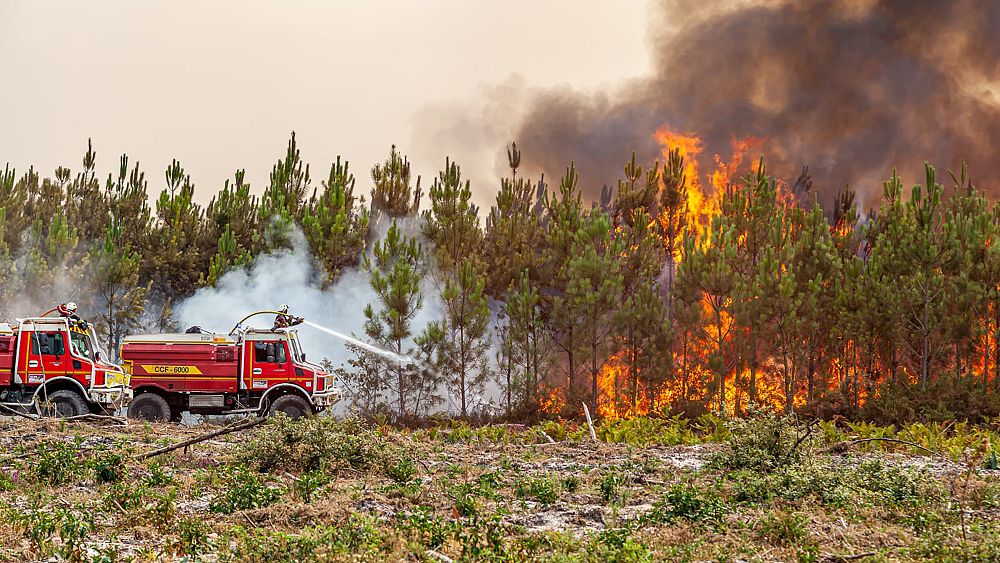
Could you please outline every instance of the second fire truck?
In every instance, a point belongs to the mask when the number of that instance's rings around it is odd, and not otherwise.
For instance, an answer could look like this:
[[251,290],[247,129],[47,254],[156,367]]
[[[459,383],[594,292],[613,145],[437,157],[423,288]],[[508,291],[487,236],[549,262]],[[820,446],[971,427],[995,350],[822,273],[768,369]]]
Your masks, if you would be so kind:
[[[295,328],[258,329],[242,327],[242,320],[229,335],[199,331],[181,333],[129,336],[124,339],[120,354],[123,367],[130,376],[134,396],[127,411],[130,417],[154,421],[179,421],[183,413],[217,415],[255,413],[261,416],[281,412],[292,418],[318,413],[340,400],[340,391],[335,385],[335,378],[321,366],[308,362]],[[275,311],[263,311],[255,314],[282,314]]]
[[14,323],[0,323],[0,403],[11,408],[64,417],[95,413],[115,412],[124,406],[132,396],[127,375],[120,367],[110,362],[98,346],[92,326],[76,317],[44,316],[19,319]]

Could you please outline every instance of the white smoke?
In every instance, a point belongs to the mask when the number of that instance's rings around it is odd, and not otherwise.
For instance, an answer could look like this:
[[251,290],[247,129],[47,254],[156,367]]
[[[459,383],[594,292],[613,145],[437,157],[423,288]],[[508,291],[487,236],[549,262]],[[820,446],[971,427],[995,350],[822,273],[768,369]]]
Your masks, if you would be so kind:
[[[249,268],[235,269],[222,276],[215,287],[204,287],[174,307],[174,317],[183,329],[196,325],[213,332],[228,333],[241,318],[256,311],[277,309],[282,304],[289,305],[289,313],[367,342],[364,330],[364,308],[370,303],[377,307],[376,295],[369,285],[369,275],[360,268],[344,270],[335,284],[327,289],[322,289],[323,272],[316,266],[303,233],[296,228],[291,238],[293,248],[260,255]],[[303,324],[299,329],[299,336],[309,360],[316,363],[326,359],[335,367],[351,368],[347,363],[354,355],[343,340]],[[423,307],[417,314],[412,324],[414,335],[419,334],[429,322],[440,319],[442,310],[440,295],[427,276],[423,289]],[[270,329],[274,315],[260,315],[250,319],[243,325]],[[419,231],[417,220],[398,221],[401,230],[408,236],[415,236]],[[388,225],[379,227],[379,238],[385,237]]]

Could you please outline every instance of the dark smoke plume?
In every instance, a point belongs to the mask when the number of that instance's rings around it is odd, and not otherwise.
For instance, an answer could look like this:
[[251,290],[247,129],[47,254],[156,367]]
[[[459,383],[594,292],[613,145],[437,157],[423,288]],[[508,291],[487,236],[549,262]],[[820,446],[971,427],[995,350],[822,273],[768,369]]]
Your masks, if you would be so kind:
[[752,135],[763,140],[754,150],[764,154],[772,173],[793,180],[807,164],[824,203],[847,184],[861,193],[862,205],[872,205],[881,192],[881,182],[896,165],[907,181],[919,181],[925,159],[942,168],[956,169],[966,159],[978,186],[1000,196],[1000,168],[992,142],[1000,141],[1000,2],[993,0],[858,0],[852,1],[792,0],[764,2],[659,2],[650,29],[653,75],[628,85],[614,95],[586,95],[566,89],[535,93],[513,136],[524,150],[525,162],[551,174],[560,173],[571,159],[576,161],[586,193],[594,198],[603,184],[612,184],[633,149],[648,163],[661,154],[651,134],[664,123],[676,131],[698,134],[703,139],[702,172],[709,170],[714,152],[728,158],[732,138]]

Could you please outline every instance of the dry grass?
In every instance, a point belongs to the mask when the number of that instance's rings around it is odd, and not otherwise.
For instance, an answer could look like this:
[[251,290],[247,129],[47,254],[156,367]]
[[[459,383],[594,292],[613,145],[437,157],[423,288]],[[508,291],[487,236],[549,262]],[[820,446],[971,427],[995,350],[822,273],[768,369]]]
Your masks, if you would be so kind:
[[[0,497],[0,561],[46,560],[55,557],[92,561],[197,559],[281,561],[314,560],[500,560],[621,561],[676,560],[818,561],[873,554],[868,560],[995,560],[1000,516],[1000,482],[996,473],[973,464],[896,453],[854,452],[822,454],[821,442],[804,442],[802,459],[765,471],[725,462],[756,463],[753,450],[731,459],[727,444],[662,445],[594,444],[571,435],[554,445],[532,429],[516,429],[516,437],[495,428],[408,432],[324,421],[297,435],[301,428],[268,426],[239,435],[228,435],[143,462],[129,457],[203,433],[205,428],[137,424],[124,428],[104,428],[53,421],[0,420],[0,473],[10,483]],[[276,445],[262,440],[321,433],[323,447],[301,443],[318,465],[305,471],[294,462],[266,473],[237,469]],[[99,469],[117,454],[125,459],[122,477],[117,482],[98,482]],[[42,471],[58,444],[65,449],[65,475],[53,477]],[[766,447],[743,440],[742,448]]]

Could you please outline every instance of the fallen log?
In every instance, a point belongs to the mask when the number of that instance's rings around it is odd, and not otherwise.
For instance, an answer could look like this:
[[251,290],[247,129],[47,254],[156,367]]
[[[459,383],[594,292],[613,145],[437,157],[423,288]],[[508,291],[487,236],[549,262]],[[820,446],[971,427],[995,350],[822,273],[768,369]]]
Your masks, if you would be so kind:
[[174,444],[144,453],[135,457],[135,459],[141,460],[150,458],[195,444],[209,440],[213,438],[235,432],[252,428],[265,422],[267,418],[261,417],[251,419],[242,421],[212,432],[208,433]]
[[90,413],[68,417],[61,418],[57,417],[45,417],[31,413],[23,413],[16,409],[0,404],[0,412],[5,413],[34,421],[46,419],[51,419],[71,423],[110,423],[123,426],[127,426],[128,422],[125,418],[106,415],[101,415]]
[[875,437],[871,438],[867,438],[848,440],[835,443],[826,449],[824,453],[842,453],[852,446],[864,443],[878,441],[893,443],[904,445],[918,449],[934,456],[944,457],[941,453],[912,442],[894,438]]

